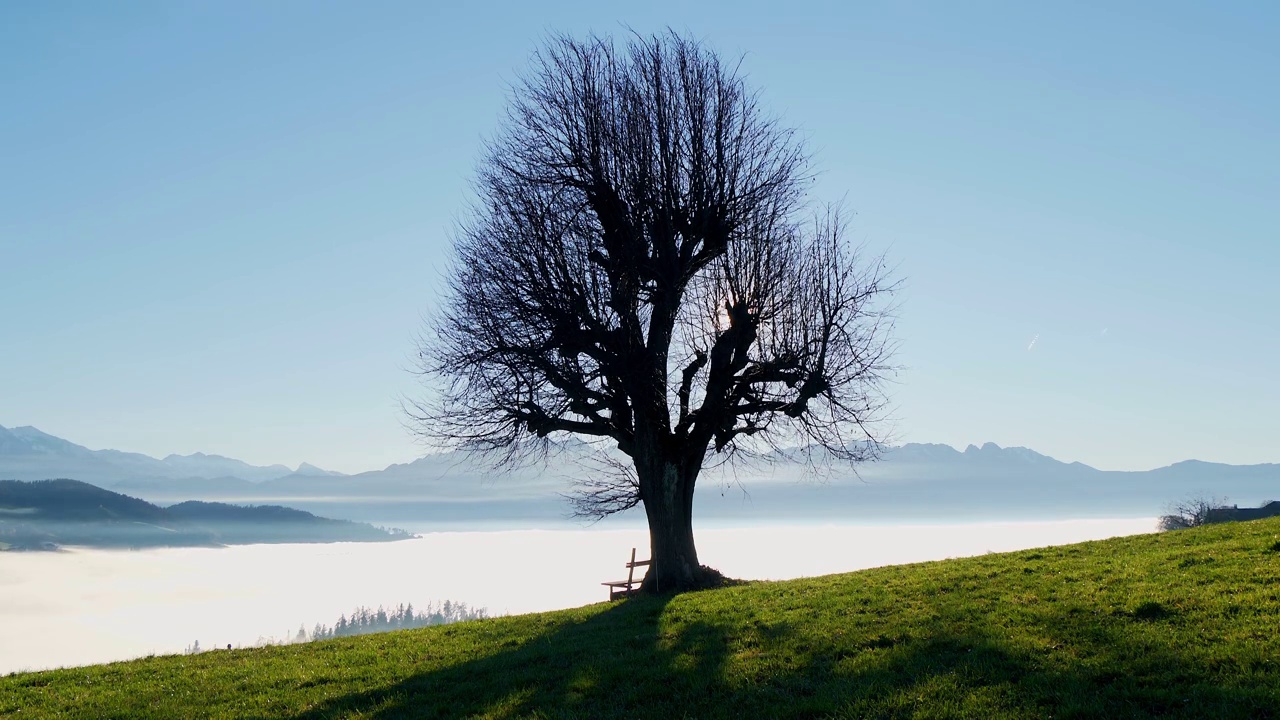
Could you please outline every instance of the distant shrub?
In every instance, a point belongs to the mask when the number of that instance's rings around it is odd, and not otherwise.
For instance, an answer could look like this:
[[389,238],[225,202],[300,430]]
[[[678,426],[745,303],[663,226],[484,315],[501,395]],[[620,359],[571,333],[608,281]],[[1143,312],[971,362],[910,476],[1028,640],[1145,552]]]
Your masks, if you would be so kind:
[[1166,531],[1198,527],[1208,523],[1214,510],[1223,506],[1227,498],[1212,497],[1201,495],[1192,495],[1183,500],[1169,504],[1167,510],[1168,514],[1161,516],[1158,522],[1159,530]]
[[1200,496],[1192,496],[1185,500],[1169,506],[1170,514],[1162,516],[1159,521],[1159,530],[1175,530],[1215,523],[1249,521],[1280,516],[1280,500],[1273,500],[1254,508],[1242,508],[1236,505],[1226,506],[1226,498],[1211,498]]

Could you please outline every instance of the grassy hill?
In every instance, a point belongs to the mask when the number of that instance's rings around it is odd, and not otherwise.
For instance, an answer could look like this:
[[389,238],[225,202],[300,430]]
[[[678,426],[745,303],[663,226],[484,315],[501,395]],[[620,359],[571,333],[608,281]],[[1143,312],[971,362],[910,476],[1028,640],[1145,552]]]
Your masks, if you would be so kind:
[[1280,718],[1280,518],[1161,534],[775,583],[755,583],[670,598],[643,598],[564,611],[293,646],[166,657],[0,678],[0,716],[21,717],[202,717],[387,718],[410,717],[925,717],[1024,718],[1109,717]]

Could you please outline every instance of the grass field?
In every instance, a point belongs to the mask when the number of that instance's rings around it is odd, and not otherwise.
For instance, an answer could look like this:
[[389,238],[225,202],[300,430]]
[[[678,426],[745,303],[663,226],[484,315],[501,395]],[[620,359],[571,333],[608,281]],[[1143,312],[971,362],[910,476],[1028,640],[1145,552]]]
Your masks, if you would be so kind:
[[1031,718],[1108,717],[1280,718],[1280,518],[1029,551],[887,568],[787,582],[756,583],[666,598],[642,598],[569,610],[300,645],[166,657],[0,678],[0,716],[126,718],[247,717],[251,718],[548,717],[600,718],[915,717]]

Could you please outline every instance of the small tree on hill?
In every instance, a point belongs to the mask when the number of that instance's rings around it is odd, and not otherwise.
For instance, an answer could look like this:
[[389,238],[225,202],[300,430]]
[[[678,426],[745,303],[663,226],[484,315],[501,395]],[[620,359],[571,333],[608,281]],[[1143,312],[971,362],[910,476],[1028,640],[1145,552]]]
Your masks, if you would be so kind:
[[1182,500],[1170,504],[1167,510],[1167,514],[1160,517],[1158,525],[1160,529],[1165,531],[1198,527],[1209,522],[1213,511],[1224,506],[1227,498],[1201,495],[1192,495]]
[[700,565],[691,527],[695,484],[706,460],[798,441],[821,449],[823,455],[855,462],[873,457],[879,447],[872,426],[884,402],[880,391],[891,351],[885,302],[893,287],[880,260],[862,261],[849,246],[838,214],[809,207],[807,158],[797,134],[766,115],[736,68],[696,41],[670,33],[632,40],[624,49],[605,38],[554,38],[534,56],[531,69],[514,89],[504,126],[490,144],[478,171],[476,204],[456,233],[447,304],[436,314],[421,349],[421,369],[436,391],[411,411],[424,435],[513,464],[548,450],[550,438],[577,435],[626,456],[610,455],[613,472],[586,481],[575,501],[579,513],[597,518],[642,504],[648,520],[652,561],[643,589],[667,591],[701,587],[716,576]]

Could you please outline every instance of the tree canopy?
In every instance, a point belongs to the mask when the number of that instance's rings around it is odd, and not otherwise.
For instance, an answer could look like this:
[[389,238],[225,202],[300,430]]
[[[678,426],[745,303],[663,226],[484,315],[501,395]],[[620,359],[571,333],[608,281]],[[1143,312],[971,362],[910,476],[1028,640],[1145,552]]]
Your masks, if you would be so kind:
[[550,439],[570,435],[603,441],[629,459],[583,483],[578,511],[601,516],[644,503],[650,523],[654,557],[646,588],[697,586],[700,575],[691,530],[693,487],[706,459],[786,444],[816,446],[829,456],[855,461],[869,458],[878,447],[873,425],[884,405],[882,383],[890,370],[892,320],[885,305],[894,288],[881,258],[863,259],[848,242],[838,211],[811,204],[809,159],[797,132],[763,112],[738,69],[696,40],[668,32],[619,44],[608,38],[553,37],[534,56],[530,68],[512,90],[505,121],[488,144],[477,175],[475,204],[457,229],[446,304],[435,314],[421,349],[421,369],[436,391],[413,412],[424,433],[510,463],[546,449]]

